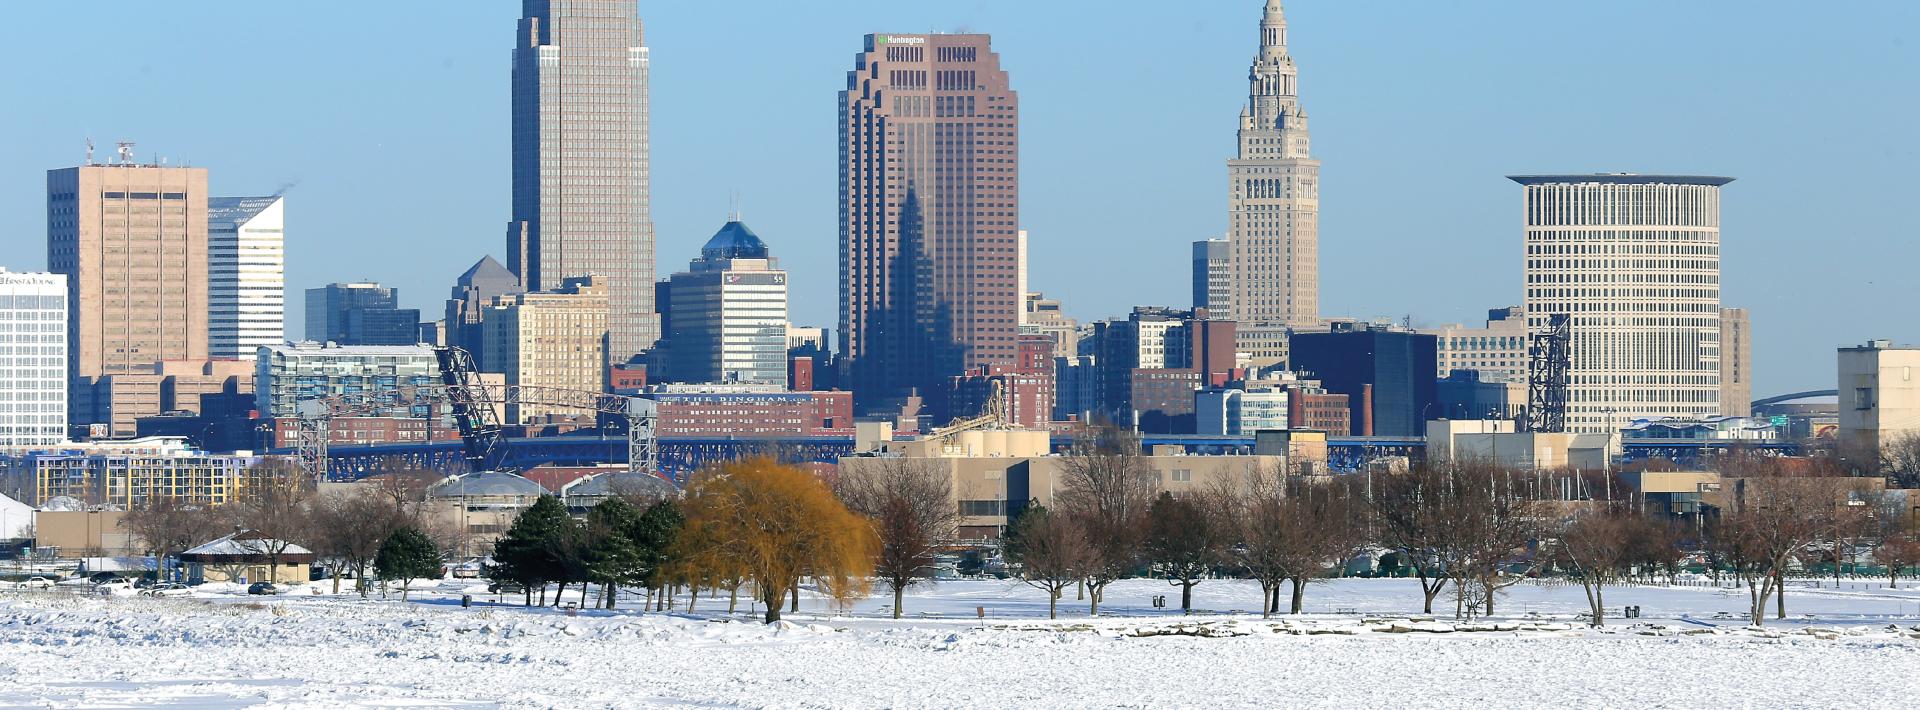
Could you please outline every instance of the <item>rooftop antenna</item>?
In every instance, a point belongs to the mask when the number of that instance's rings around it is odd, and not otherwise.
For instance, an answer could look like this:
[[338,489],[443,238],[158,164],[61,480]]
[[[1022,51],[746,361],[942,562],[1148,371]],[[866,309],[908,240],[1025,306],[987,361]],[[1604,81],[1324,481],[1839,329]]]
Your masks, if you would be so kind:
[[86,156],[85,163],[87,165],[94,165],[94,144],[90,137],[85,138],[86,147],[85,156]]
[[134,141],[117,141],[117,159],[119,164],[130,165],[135,163],[134,154]]

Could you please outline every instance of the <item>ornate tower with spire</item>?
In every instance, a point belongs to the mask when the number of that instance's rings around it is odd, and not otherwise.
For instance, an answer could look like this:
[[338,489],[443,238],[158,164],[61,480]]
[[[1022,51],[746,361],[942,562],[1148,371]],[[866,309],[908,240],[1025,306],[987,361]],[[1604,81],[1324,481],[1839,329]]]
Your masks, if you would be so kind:
[[1229,235],[1231,291],[1227,310],[1240,324],[1242,350],[1253,354],[1257,365],[1284,360],[1285,328],[1317,325],[1319,317],[1318,288],[1318,161],[1311,158],[1307,118],[1298,96],[1298,71],[1287,49],[1287,26],[1280,0],[1266,0],[1260,27],[1259,50],[1249,70],[1249,96],[1240,118],[1237,157],[1228,161],[1231,186]]

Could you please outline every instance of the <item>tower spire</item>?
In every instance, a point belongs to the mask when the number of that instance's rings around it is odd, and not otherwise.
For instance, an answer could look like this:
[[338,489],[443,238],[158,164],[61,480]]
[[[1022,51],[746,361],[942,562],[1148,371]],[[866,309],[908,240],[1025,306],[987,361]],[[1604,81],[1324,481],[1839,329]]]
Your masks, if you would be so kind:
[[1286,22],[1281,0],[1266,0],[1261,27],[1261,47],[1263,56],[1284,56],[1286,52]]

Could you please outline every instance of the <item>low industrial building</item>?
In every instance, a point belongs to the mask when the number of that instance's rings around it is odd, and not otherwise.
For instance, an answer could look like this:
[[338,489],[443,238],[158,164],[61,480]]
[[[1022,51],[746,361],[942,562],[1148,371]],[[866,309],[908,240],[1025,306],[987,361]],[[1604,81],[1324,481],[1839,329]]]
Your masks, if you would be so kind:
[[[1008,523],[1030,504],[1052,506],[1061,487],[1066,457],[1051,454],[1049,434],[1043,431],[1005,430],[973,430],[903,442],[889,442],[879,455],[841,457],[837,474],[844,478],[870,475],[890,465],[930,466],[944,471],[953,478],[954,502],[961,515],[959,536],[964,539],[997,539]],[[1256,471],[1286,471],[1287,457],[1268,455],[1232,456],[1188,456],[1175,447],[1158,447],[1142,457],[1142,462],[1156,473],[1158,489],[1178,496],[1200,493]]]

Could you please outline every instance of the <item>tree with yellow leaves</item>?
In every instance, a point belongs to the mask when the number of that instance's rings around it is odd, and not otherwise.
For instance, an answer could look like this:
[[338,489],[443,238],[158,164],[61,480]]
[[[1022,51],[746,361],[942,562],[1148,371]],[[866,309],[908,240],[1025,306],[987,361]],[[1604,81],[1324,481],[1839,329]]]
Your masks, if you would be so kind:
[[845,508],[825,483],[806,470],[768,458],[751,458],[724,464],[698,472],[687,488],[685,538],[704,549],[692,560],[706,560],[724,577],[727,569],[738,570],[753,579],[768,623],[778,622],[786,595],[804,575],[817,579],[837,600],[848,601],[867,595],[879,545],[871,522]]

